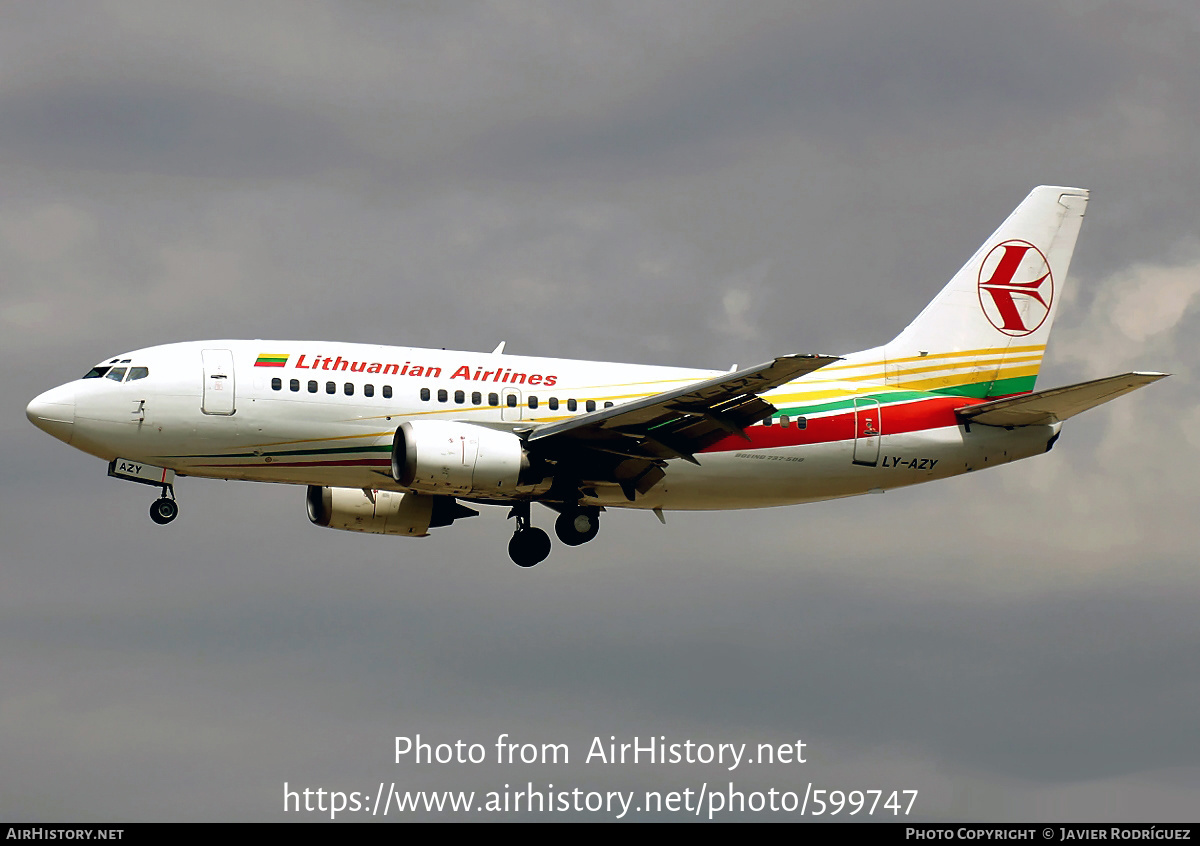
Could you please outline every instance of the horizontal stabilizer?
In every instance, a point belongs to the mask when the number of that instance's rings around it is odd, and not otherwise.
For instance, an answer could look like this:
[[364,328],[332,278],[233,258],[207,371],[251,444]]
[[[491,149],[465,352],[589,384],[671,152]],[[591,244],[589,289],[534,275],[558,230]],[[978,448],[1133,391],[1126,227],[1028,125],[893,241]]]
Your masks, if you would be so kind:
[[1169,374],[1134,372],[963,407],[957,410],[957,414],[969,422],[997,426],[1014,427],[1050,424],[1063,421],[1075,415],[1166,377]]

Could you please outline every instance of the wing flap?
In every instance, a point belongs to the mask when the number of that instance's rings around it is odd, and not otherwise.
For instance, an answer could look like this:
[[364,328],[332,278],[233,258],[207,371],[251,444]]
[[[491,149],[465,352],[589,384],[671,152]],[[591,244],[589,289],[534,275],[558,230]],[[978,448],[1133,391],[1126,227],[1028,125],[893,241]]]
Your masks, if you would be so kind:
[[530,444],[560,438],[568,434],[581,439],[607,440],[610,436],[633,433],[659,437],[658,429],[669,429],[669,434],[688,441],[703,440],[715,430],[722,437],[768,415],[774,408],[757,396],[839,359],[835,356],[815,355],[788,355],[760,365],[713,378],[610,408],[599,410],[564,421],[537,427],[527,436]]
[[747,437],[744,428],[773,414],[776,408],[759,396],[840,358],[820,355],[788,355],[745,370],[722,375],[634,401],[532,429],[526,436],[529,447],[538,457],[557,464],[560,473],[582,485],[616,482],[632,502],[637,493],[645,493],[665,476],[664,466],[668,460],[679,459],[699,464],[694,454],[730,435]]
[[958,415],[969,422],[995,426],[1014,427],[1050,424],[1063,421],[1075,415],[1166,377],[1164,373],[1133,372],[963,407],[956,410]]

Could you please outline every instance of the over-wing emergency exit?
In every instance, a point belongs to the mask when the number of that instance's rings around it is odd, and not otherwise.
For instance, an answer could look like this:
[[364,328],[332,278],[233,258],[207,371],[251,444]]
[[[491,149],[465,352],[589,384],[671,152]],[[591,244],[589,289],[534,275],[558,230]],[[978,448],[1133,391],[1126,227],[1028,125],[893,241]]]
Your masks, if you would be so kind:
[[550,554],[550,536],[531,521],[533,502],[555,511],[555,534],[566,546],[583,544],[597,536],[602,512],[613,507],[664,511],[750,508],[801,503],[884,490],[947,477],[1043,453],[1055,444],[1065,419],[1167,375],[1136,372],[1035,392],[1034,388],[1089,195],[1083,189],[1045,186],[1035,188],[911,324],[884,346],[844,355],[787,355],[735,372],[515,356],[498,347],[490,353],[312,341],[215,340],[161,345],[106,358],[81,378],[41,394],[28,405],[27,417],[45,432],[108,463],[110,475],[161,489],[150,516],[161,525],[176,519],[176,475],[307,485],[307,515],[317,526],[418,537],[478,513],[471,505],[504,505],[517,523],[508,548],[514,563],[532,567]]

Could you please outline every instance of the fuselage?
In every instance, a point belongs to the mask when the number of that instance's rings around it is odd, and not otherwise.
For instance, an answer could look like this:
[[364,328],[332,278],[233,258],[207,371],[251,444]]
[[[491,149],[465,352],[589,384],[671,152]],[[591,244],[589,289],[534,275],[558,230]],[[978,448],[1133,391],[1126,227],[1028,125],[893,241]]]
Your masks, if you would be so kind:
[[[120,457],[171,469],[185,476],[404,492],[391,473],[392,440],[400,423],[416,420],[452,420],[518,432],[721,375],[721,371],[388,346],[306,341],[216,340],[154,346],[113,357],[82,378],[48,391],[29,404],[28,415],[36,425],[81,450],[108,461]],[[952,393],[888,387],[882,353],[867,350],[762,395],[778,411],[746,430],[747,439],[732,434],[697,455],[698,465],[674,459],[662,481],[631,502],[616,484],[591,489],[585,504],[671,510],[750,508],[798,503],[885,490],[980,469],[1045,452],[1060,424],[1014,428],[962,424],[954,410],[977,400]],[[514,495],[534,497],[532,488]]]

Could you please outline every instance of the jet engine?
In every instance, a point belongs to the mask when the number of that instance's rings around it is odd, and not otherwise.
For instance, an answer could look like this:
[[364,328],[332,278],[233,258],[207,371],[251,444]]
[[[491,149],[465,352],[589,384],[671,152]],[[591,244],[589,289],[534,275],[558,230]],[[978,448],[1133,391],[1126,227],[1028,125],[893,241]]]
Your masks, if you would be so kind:
[[520,486],[536,482],[523,441],[513,433],[461,422],[417,420],[405,422],[397,430],[393,440],[392,476],[403,487],[434,493],[483,495],[512,494]]
[[428,536],[428,528],[448,525],[456,519],[477,515],[476,511],[460,504],[452,497],[376,490],[369,492],[355,488],[307,486],[307,510],[310,521],[315,525],[351,531],[419,537]]

